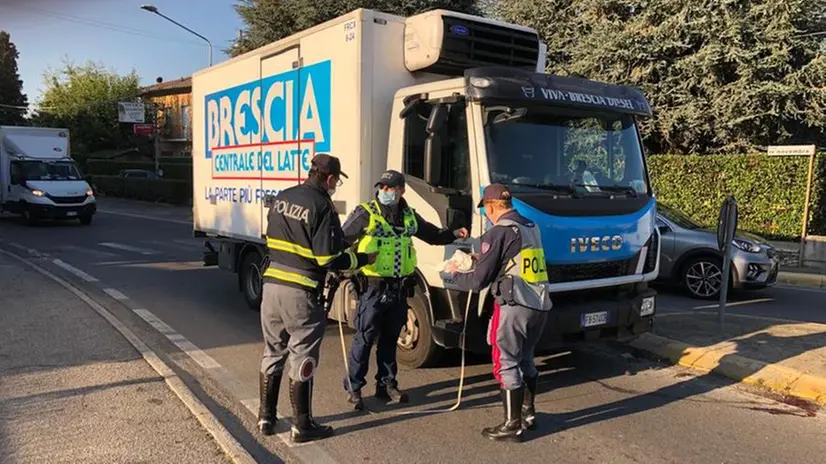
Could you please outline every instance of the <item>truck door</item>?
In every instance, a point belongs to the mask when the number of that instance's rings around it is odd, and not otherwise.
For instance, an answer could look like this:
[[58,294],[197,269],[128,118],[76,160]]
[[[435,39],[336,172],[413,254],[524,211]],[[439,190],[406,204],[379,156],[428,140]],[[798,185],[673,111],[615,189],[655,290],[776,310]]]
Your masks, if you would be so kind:
[[[261,146],[260,180],[258,187],[264,195],[275,195],[281,190],[297,185],[300,181],[300,173],[296,166],[296,153],[300,153],[299,141],[300,135],[298,113],[300,109],[300,47],[296,46],[262,58],[260,64],[260,94],[259,107],[262,125],[259,129],[260,136],[258,142]],[[265,202],[261,200],[261,236],[266,234],[268,209]]]

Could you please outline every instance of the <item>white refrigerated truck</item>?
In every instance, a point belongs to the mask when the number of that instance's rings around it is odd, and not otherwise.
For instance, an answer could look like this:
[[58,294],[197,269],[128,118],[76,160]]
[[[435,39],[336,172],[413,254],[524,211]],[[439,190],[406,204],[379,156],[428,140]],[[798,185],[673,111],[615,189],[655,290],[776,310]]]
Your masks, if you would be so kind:
[[[388,167],[406,174],[408,202],[427,220],[451,229],[468,226],[473,238],[445,247],[430,246],[416,239],[418,285],[399,344],[399,361],[417,367],[432,363],[443,349],[459,347],[465,304],[472,299],[465,347],[484,352],[489,297],[459,291],[440,277],[441,264],[458,249],[478,251],[478,238],[489,226],[476,206],[484,186],[496,181],[510,186],[517,210],[540,225],[555,302],[543,345],[597,338],[632,336],[652,329],[657,294],[646,285],[658,275],[659,237],[655,224],[655,204],[635,118],[651,116],[651,108],[641,92],[626,87],[544,74],[546,50],[534,29],[443,10],[432,11],[407,18],[361,9],[193,74],[193,116],[194,234],[205,239],[204,263],[237,273],[239,288],[251,308],[260,308],[262,270],[268,265],[265,235],[267,220],[266,198],[305,179],[313,155],[326,152],[340,158],[348,178],[332,197],[343,222],[355,206],[374,197],[373,183]],[[352,323],[356,299],[347,285],[338,291],[330,317]]]
[[96,201],[92,189],[80,173],[70,154],[69,130],[61,128],[10,126],[0,126],[0,210],[22,215],[30,223],[43,219],[77,219],[83,224],[90,224],[96,211]]

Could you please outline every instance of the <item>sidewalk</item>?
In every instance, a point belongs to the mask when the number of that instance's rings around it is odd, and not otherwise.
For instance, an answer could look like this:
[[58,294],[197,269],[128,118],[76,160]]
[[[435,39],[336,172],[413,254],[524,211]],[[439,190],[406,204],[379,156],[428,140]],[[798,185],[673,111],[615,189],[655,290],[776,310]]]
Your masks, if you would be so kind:
[[229,461],[191,413],[167,387],[164,381],[117,331],[75,295],[19,262],[0,253],[0,454],[2,462],[69,462],[102,463],[138,462],[169,463],[225,463]]
[[722,332],[718,323],[717,314],[713,312],[687,313],[659,315],[655,322],[655,335],[647,334],[631,343],[636,347],[651,352],[668,359],[675,363],[704,372],[712,371],[736,381],[767,388],[777,393],[796,396],[826,405],[826,324],[807,323],[731,314],[726,314]]

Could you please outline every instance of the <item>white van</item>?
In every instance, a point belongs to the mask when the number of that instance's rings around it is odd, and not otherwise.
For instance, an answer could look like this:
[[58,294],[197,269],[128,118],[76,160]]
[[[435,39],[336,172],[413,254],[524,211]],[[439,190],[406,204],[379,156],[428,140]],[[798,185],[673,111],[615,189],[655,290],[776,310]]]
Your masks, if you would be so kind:
[[0,210],[23,215],[30,224],[40,219],[77,219],[83,224],[90,224],[96,211],[96,200],[89,184],[84,180],[70,154],[68,130],[59,128],[0,126]]

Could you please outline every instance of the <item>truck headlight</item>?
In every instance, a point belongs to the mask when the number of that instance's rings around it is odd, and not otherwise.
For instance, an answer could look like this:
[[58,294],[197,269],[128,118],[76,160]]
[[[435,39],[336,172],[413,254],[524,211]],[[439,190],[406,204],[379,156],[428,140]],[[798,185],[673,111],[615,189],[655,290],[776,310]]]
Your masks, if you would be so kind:
[[91,189],[87,189],[86,194],[88,196],[92,196],[94,195],[94,191],[90,188]]
[[653,315],[655,311],[655,297],[646,297],[642,299],[640,310],[640,315],[644,317],[647,316]]
[[41,197],[45,195],[45,194],[42,190],[38,189],[31,189],[32,196],[33,195],[39,197]]

